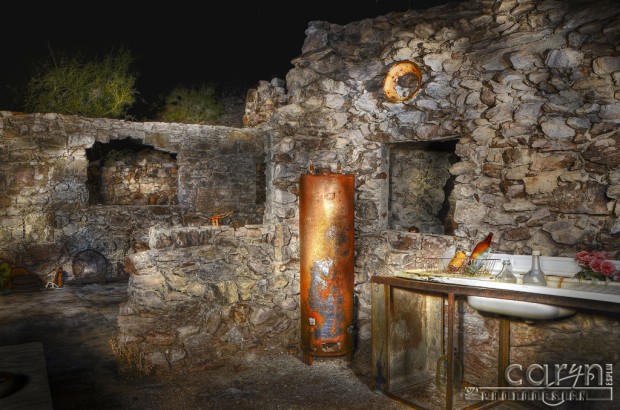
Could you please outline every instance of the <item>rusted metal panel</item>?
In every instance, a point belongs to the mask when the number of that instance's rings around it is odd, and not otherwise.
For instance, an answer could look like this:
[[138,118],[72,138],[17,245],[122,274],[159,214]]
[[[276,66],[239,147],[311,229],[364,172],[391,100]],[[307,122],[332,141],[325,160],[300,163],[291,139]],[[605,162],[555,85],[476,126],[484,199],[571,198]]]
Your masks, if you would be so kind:
[[499,319],[500,323],[499,345],[498,366],[498,375],[497,386],[504,387],[508,387],[504,376],[506,369],[509,365],[510,357],[510,320],[503,317]]
[[389,321],[388,316],[388,309],[390,305],[389,294],[389,289],[387,285],[372,284],[371,287],[372,306],[371,304],[372,313],[371,317],[372,335],[372,357],[371,355],[373,388],[377,391],[385,392],[389,390],[389,360],[388,325]]
[[448,355],[447,366],[448,366],[447,371],[446,396],[445,400],[446,402],[446,409],[452,409],[453,405],[454,367],[454,330],[455,322],[454,318],[455,308],[455,293],[448,293],[448,306],[447,335],[447,351]]
[[354,289],[354,176],[350,174],[333,173],[328,169],[323,169],[316,173],[311,172],[301,176],[300,181],[299,209],[300,215],[300,295],[301,315],[301,339],[305,363],[311,364],[314,356],[329,356],[352,355],[353,345]]

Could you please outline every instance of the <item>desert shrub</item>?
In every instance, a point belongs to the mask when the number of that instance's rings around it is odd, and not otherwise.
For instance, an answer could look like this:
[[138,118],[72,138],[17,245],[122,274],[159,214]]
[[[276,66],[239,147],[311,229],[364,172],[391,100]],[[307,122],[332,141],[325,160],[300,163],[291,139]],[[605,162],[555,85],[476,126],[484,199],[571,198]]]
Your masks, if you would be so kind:
[[193,124],[204,124],[213,125],[217,123],[224,110],[223,104],[217,98],[216,87],[210,84],[202,84],[192,88],[180,86],[173,89],[165,98],[165,104],[160,113],[156,116],[158,120],[166,122],[175,122]]
[[32,112],[48,112],[95,117],[122,118],[134,102],[137,91],[135,87],[136,76],[129,71],[133,59],[129,51],[121,49],[117,51],[111,51],[99,61],[87,61],[81,56],[66,57],[62,56],[57,58],[51,52],[51,60],[40,67],[30,81],[27,88],[25,102],[25,108]]
[[152,370],[152,364],[145,361],[144,356],[136,344],[130,344],[120,345],[118,342],[117,337],[108,340],[111,349],[117,360],[117,367],[120,373],[128,377],[139,378],[151,374]]

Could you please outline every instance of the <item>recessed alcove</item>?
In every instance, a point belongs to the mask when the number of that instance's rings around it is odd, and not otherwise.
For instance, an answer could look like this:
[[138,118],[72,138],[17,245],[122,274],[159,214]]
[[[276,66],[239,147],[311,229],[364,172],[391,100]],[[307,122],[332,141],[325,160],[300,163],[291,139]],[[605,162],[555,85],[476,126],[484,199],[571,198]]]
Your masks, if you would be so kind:
[[390,229],[439,234],[453,234],[456,227],[453,220],[454,200],[452,196],[452,192],[454,185],[454,177],[449,172],[450,166],[459,160],[455,152],[457,140],[448,140],[444,141],[414,142],[393,143],[389,145],[389,225]]
[[151,146],[144,144],[139,140],[128,138],[103,143],[97,142],[86,151],[88,162],[88,176],[87,183],[90,205],[178,205],[177,193],[178,189],[178,170],[176,154],[160,151]]

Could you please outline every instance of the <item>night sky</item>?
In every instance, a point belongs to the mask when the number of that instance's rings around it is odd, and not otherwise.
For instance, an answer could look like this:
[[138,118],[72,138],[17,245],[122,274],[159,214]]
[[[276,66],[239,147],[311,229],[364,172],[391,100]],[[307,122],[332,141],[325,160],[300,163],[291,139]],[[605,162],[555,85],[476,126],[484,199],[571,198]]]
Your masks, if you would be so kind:
[[25,3],[8,6],[2,14],[0,57],[0,110],[19,110],[19,100],[21,89],[32,75],[34,69],[42,59],[49,59],[50,51],[71,55],[77,52],[88,55],[103,56],[114,49],[125,48],[134,55],[138,89],[143,105],[164,95],[176,85],[190,86],[205,82],[213,82],[250,87],[255,86],[261,80],[270,80],[275,77],[283,78],[292,67],[291,60],[300,55],[309,21],[320,20],[341,24],[408,9],[423,9],[447,2],[439,0],[343,0],[299,2],[238,2],[224,1],[199,3],[169,2],[164,5],[148,5],[132,6],[129,1],[120,4],[83,2],[71,7],[53,2],[48,2],[35,6]]

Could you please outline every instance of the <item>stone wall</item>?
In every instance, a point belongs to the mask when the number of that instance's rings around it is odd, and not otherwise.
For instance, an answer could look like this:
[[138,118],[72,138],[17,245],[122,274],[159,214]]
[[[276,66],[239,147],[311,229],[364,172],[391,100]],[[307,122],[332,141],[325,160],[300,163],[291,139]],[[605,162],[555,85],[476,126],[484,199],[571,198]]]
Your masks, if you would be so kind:
[[[298,273],[298,181],[311,164],[336,168],[337,162],[356,176],[356,255],[355,290],[359,301],[356,312],[357,354],[368,355],[370,337],[370,278],[376,274],[394,274],[416,256],[438,256],[450,246],[471,247],[489,232],[495,232],[494,248],[501,252],[526,254],[538,248],[546,255],[571,256],[580,249],[604,249],[617,254],[620,241],[616,201],[619,182],[618,161],[619,57],[617,47],[620,31],[617,5],[592,6],[584,2],[472,1],[425,10],[391,14],[342,26],[319,21],[310,23],[302,52],[286,78],[287,96],[283,98],[279,85],[266,82],[249,93],[244,124],[266,130],[266,208],[263,229],[286,226],[290,233],[287,256],[277,266],[266,261],[265,269],[280,278],[288,278],[287,299],[298,301],[295,278]],[[406,232],[409,215],[416,205],[394,199],[406,191],[407,177],[398,181],[398,174],[416,173],[411,161],[392,154],[397,143],[443,143],[455,146],[441,172],[453,181],[443,228],[452,235]],[[297,339],[295,324],[284,329],[255,326],[236,311],[246,304],[238,299],[245,288],[237,283],[227,305],[217,304],[220,316],[229,325],[217,330],[204,327],[197,331],[226,340],[235,320],[253,333],[238,337],[225,348],[239,355],[248,340],[268,339],[269,332],[281,335],[281,345]],[[386,101],[381,88],[385,72],[393,62],[411,58],[423,69],[422,90],[408,103],[394,104]],[[179,359],[173,367],[192,367],[200,358],[189,353],[191,343],[179,324],[168,324]],[[124,328],[127,348],[136,342],[147,356],[162,358],[149,347],[157,345]],[[126,316],[129,325],[133,310],[149,303],[136,299],[128,302]],[[251,294],[259,297],[260,283],[250,279]],[[268,310],[290,319],[278,307],[274,298]],[[603,317],[607,330],[616,325]],[[408,198],[416,198],[425,192],[412,192]],[[391,193],[390,182],[396,178],[396,189]],[[156,300],[167,300],[166,290]],[[160,281],[166,281],[164,273],[157,273]],[[435,232],[431,225],[418,227]],[[191,282],[180,288],[191,289]],[[218,245],[218,252],[228,248]]]
[[[80,244],[98,246],[130,272],[129,299],[119,315],[119,347],[129,352],[139,349],[143,370],[162,372],[189,369],[253,349],[298,342],[299,215],[298,208],[299,178],[311,165],[336,167],[339,162],[345,172],[355,174],[356,263],[355,268],[357,353],[367,358],[370,333],[370,278],[376,274],[394,274],[416,256],[439,256],[451,245],[470,248],[490,231],[495,233],[493,245],[498,252],[529,254],[533,248],[551,256],[572,256],[581,249],[603,249],[620,258],[620,208],[617,203],[620,188],[620,49],[620,6],[614,2],[474,0],[424,10],[395,13],[342,26],[319,21],[310,22],[302,52],[286,77],[286,97],[281,82],[264,83],[248,100],[244,129],[81,119],[51,115],[21,116],[3,112],[0,123],[2,151],[0,204],[4,213],[0,233],[4,246],[43,274],[43,262],[32,263],[27,248],[34,243],[42,256],[47,246],[73,250]],[[139,207],[139,219],[130,207],[88,207],[85,149],[95,143],[129,137],[178,157],[178,206]],[[420,226],[430,232],[406,232],[414,205],[394,200],[407,188],[419,186],[399,180],[393,197],[389,185],[399,174],[416,174],[412,159],[390,154],[395,144],[452,143],[454,148],[442,172],[455,184],[448,194],[444,234],[433,234],[436,225]],[[408,58],[422,67],[421,91],[407,103],[389,103],[382,93],[382,82],[389,65]],[[611,317],[594,316],[604,344],[611,345],[618,325]],[[210,215],[236,210],[225,228],[208,228]],[[589,321],[579,315],[564,323],[580,335]],[[516,341],[529,338],[526,328],[516,331]],[[128,220],[137,227],[130,233],[117,229],[127,229]],[[412,192],[408,198],[417,198],[425,192]],[[141,225],[142,217],[154,219]]]
[[[616,259],[620,258],[620,208],[618,204],[620,157],[620,6],[617,2],[477,0],[423,10],[394,13],[341,26],[322,21],[310,22],[302,52],[287,75],[288,103],[274,111],[267,124],[269,130],[266,222],[294,225],[298,220],[298,178],[312,164],[337,166],[356,175],[356,292],[362,299],[358,310],[361,347],[369,340],[368,278],[377,273],[392,274],[404,266],[394,263],[396,255],[436,255],[453,243],[470,249],[489,232],[494,232],[493,249],[502,253],[529,254],[536,248],[544,255],[573,257],[578,250],[606,250]],[[390,146],[411,142],[455,142],[455,161],[447,169],[455,183],[448,201],[451,208],[446,222],[453,231],[433,248],[420,248],[420,237],[388,228],[408,229],[390,222],[408,218],[408,208],[396,215],[390,205],[391,170],[402,171],[406,165],[391,165]],[[402,60],[411,60],[421,67],[423,81],[419,93],[407,103],[391,103],[383,96],[382,83],[389,65]],[[602,315],[595,320],[606,330],[599,335],[611,344],[618,322]],[[398,237],[399,254],[394,252],[377,238]],[[579,315],[564,324],[577,330],[588,320]],[[549,336],[567,339],[551,326]],[[527,334],[515,336],[517,341],[527,339]]]
[[[360,231],[378,231],[388,226],[388,160],[385,145],[396,142],[456,140],[457,162],[448,169],[456,179],[453,194],[455,235],[476,242],[488,232],[494,230],[496,250],[511,253],[528,253],[535,248],[547,255],[571,256],[579,249],[603,248],[616,255],[620,248],[618,195],[620,92],[620,70],[618,5],[612,2],[550,1],[470,1],[419,11],[397,13],[340,26],[326,22],[311,22],[301,55],[287,75],[288,104],[277,110],[271,119],[271,180],[267,217],[282,222],[296,219],[297,176],[312,162],[316,164],[343,162],[345,170],[357,174],[357,226]],[[386,101],[380,85],[390,64],[408,58],[420,66],[424,75],[420,92],[409,102],[396,104]]]
[[[264,174],[257,174],[264,166],[263,132],[259,130],[161,123],[138,123],[100,119],[90,119],[52,114],[27,115],[7,112],[0,112],[0,256],[26,268],[48,281],[51,270],[61,265],[68,280],[73,278],[71,259],[80,250],[92,249],[102,253],[110,262],[109,277],[124,276],[123,259],[129,254],[146,248],[150,229],[153,225],[166,226],[209,224],[211,215],[231,213],[222,223],[237,226],[262,222],[264,197],[260,191],[264,185]],[[101,178],[115,191],[101,194],[114,196],[114,206],[95,204],[89,191],[87,151],[96,144],[103,144],[130,139],[151,148],[152,153],[143,158],[138,154],[124,157],[127,163],[120,161],[103,167]],[[176,156],[175,165],[169,160],[161,161],[161,157]],[[141,187],[143,192],[132,192],[133,187]],[[144,198],[136,202],[136,195]],[[121,193],[124,189],[129,197]]]
[[290,261],[297,251],[291,240],[291,233],[286,226],[247,225],[236,229],[229,227],[199,227],[152,229],[150,236],[150,250],[132,255],[126,261],[126,268],[133,273],[130,278],[131,300],[120,311],[118,344],[125,350],[143,352],[143,366],[139,370],[159,373],[187,371],[223,362],[232,355],[276,349],[297,342],[299,329],[299,275],[288,276],[287,271],[299,271],[299,265]]
[[248,90],[246,97],[246,103],[243,118],[243,125],[246,127],[254,127],[263,123],[269,120],[273,114],[275,110],[286,103],[287,99],[285,82],[281,79],[275,78],[269,82],[265,81],[260,81],[257,87]]
[[390,146],[389,162],[390,166],[389,193],[388,206],[390,211],[389,228],[393,229],[436,234],[452,234],[451,222],[452,216],[450,211],[454,205],[450,200],[453,182],[449,170],[452,164],[453,152],[437,149],[429,144],[398,143]]
[[[178,169],[175,159],[165,153],[154,150],[144,150],[136,153],[129,151],[111,151],[100,166],[100,189],[101,203],[105,205],[178,205]],[[96,168],[89,165],[89,169]]]

